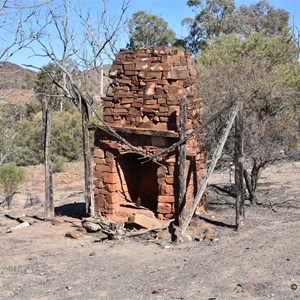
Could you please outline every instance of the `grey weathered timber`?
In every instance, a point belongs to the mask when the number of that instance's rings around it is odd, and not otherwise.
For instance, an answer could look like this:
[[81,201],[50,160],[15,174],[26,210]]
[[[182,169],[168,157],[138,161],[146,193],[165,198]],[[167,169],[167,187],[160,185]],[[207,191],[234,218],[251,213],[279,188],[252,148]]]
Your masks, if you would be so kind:
[[[109,127],[114,130],[114,131],[122,134],[137,135],[150,136],[154,136],[172,138],[178,138],[179,134],[177,132],[158,130],[148,130],[144,129],[128,128],[111,126]],[[88,129],[92,130],[96,130],[98,129],[102,130],[107,129],[107,126],[95,125],[90,125],[89,124]]]
[[43,101],[44,121],[44,148],[45,170],[45,203],[44,212],[45,218],[54,218],[54,211],[53,188],[52,171],[51,158],[51,136],[52,120],[51,107],[51,103],[46,100]]
[[88,115],[88,107],[83,97],[80,97],[81,106],[82,122],[82,134],[83,144],[82,142],[83,148],[84,169],[85,177],[85,196],[86,210],[86,214],[93,216],[94,215],[93,206],[94,201],[93,196],[93,187],[92,166],[91,162],[92,158],[90,144],[90,139],[88,127],[89,116]]
[[228,119],[223,135],[220,140],[213,154],[212,160],[210,165],[203,179],[200,187],[197,193],[193,202],[190,210],[184,222],[181,227],[177,237],[177,241],[180,241],[180,239],[183,235],[189,224],[196,210],[197,206],[198,206],[207,186],[207,185],[216,165],[216,164],[220,157],[225,143],[227,139],[232,126],[238,111],[239,107],[240,106],[236,103],[235,103]]
[[235,179],[236,201],[236,226],[237,230],[241,225],[245,218],[244,197],[244,162],[243,139],[243,102],[239,100],[239,109],[235,121]]
[[[185,210],[186,200],[186,143],[184,143],[180,145],[179,150],[179,189],[178,212],[178,219],[179,225],[182,225],[184,220],[186,209]],[[180,106],[180,140],[184,139],[186,136],[186,98],[184,95],[181,99]]]

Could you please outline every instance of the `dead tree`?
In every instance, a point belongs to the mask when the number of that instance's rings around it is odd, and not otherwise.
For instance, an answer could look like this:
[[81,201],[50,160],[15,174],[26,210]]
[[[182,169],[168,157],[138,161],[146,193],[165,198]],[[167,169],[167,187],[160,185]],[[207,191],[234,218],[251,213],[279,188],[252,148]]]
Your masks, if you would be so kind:
[[32,42],[43,32],[48,23],[47,20],[43,25],[41,21],[37,30],[33,30],[32,24],[38,17],[40,8],[52,2],[52,0],[40,1],[41,2],[31,1],[27,1],[26,5],[19,4],[15,1],[5,0],[7,1],[1,1],[0,8],[0,16],[1,20],[0,29],[0,37],[1,41],[0,50],[0,61],[6,61],[13,57],[16,53],[25,48],[29,47]]
[[[128,2],[124,1],[121,7],[120,15],[116,22],[112,24],[106,10],[106,0],[103,1],[103,11],[100,18],[96,23],[92,17],[92,10],[85,14],[80,7],[73,7],[69,1],[65,0],[59,9],[64,11],[59,15],[56,11],[49,9],[48,17],[52,26],[48,41],[43,37],[38,37],[37,40],[41,48],[40,54],[35,49],[35,55],[38,56],[48,57],[54,65],[58,67],[63,73],[63,77],[61,82],[57,81],[50,73],[48,74],[54,84],[62,91],[63,95],[71,100],[82,111],[83,152],[85,173],[85,191],[86,213],[93,214],[93,209],[91,206],[93,203],[92,182],[91,151],[89,143],[89,132],[87,127],[88,121],[88,111],[96,112],[92,106],[93,97],[89,95],[89,91],[85,82],[85,76],[84,72],[77,72],[73,73],[68,66],[71,60],[77,69],[93,70],[101,73],[101,68],[98,66],[102,64],[102,54],[112,53],[114,49],[114,40],[124,24],[125,13],[128,7]],[[55,48],[51,42],[54,40],[61,45],[62,53],[54,51]],[[76,23],[76,31],[70,15],[77,17],[82,23]],[[111,131],[110,127],[106,126],[107,130]]]
[[[5,0],[7,1],[1,1],[0,6],[0,16],[1,20],[0,25],[0,59],[1,63],[13,59],[14,55],[26,48],[30,47],[31,43],[35,40],[36,36],[40,35],[48,24],[46,20],[43,25],[41,20],[39,28],[32,28],[32,23],[36,21],[40,12],[40,8],[51,2],[53,0],[41,1],[32,1],[30,0],[26,1],[26,5],[22,5],[20,1]],[[16,151],[21,151],[25,152],[26,150],[18,148],[15,145],[16,132],[15,129],[15,122],[9,124],[7,120],[11,120],[11,116],[1,122],[6,125],[0,129],[0,134],[3,136],[7,136],[4,148],[1,147],[0,154],[0,165],[5,162],[10,161]],[[2,96],[1,90],[5,88],[5,84],[1,82],[0,91],[0,96]],[[14,110],[18,110],[19,104]]]

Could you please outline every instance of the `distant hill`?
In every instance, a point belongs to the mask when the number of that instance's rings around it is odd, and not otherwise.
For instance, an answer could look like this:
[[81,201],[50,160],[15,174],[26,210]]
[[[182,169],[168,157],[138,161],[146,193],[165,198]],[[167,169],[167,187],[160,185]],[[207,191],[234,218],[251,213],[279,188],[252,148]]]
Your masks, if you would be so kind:
[[0,89],[23,89],[28,90],[32,89],[34,85],[34,81],[36,77],[36,73],[33,71],[24,68],[12,63],[8,62],[0,62]]
[[[8,62],[0,62],[0,103],[17,103],[21,102],[35,100],[35,97],[33,89],[37,73],[33,71],[24,68],[15,64]],[[88,84],[91,95],[97,103],[100,100],[99,89],[99,73],[95,70],[89,70],[85,72],[85,74]],[[111,65],[104,65],[104,94],[107,88],[111,81],[108,75]]]

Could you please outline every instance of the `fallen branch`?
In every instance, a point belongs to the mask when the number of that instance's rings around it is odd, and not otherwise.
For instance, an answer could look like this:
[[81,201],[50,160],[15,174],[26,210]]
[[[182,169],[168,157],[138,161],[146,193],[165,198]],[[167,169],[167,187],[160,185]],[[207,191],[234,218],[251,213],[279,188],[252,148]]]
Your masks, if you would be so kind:
[[131,232],[127,234],[121,237],[132,237],[142,235],[152,231],[159,232],[163,230],[168,229],[171,223],[175,221],[175,219],[170,219],[167,224],[168,225],[166,225],[162,227],[156,227],[143,230],[140,230],[136,232]]
[[[119,239],[129,237],[133,237],[142,235],[151,232],[158,232],[169,228],[170,224],[176,219],[170,219],[165,226],[161,227],[155,227],[147,229],[135,231],[136,232],[132,231],[127,233],[125,233],[126,231],[127,230],[122,227],[116,228],[116,225],[113,223],[111,223],[99,218],[95,218],[89,217],[91,218],[84,218],[82,222],[89,222],[97,224],[99,224],[101,227],[100,231],[105,234],[111,239]],[[124,234],[119,234],[121,230]]]
[[24,223],[26,220],[25,221],[24,217],[18,217],[8,214],[4,214],[5,217],[8,218],[12,220],[14,220],[20,223]]

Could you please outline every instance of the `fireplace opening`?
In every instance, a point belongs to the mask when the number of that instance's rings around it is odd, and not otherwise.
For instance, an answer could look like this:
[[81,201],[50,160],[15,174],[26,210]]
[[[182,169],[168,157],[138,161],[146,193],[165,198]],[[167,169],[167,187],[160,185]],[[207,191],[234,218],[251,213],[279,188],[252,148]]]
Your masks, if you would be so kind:
[[117,160],[117,168],[118,174],[120,181],[121,187],[121,191],[122,195],[126,202],[133,203],[138,207],[141,206],[147,208],[156,214],[157,214],[158,192],[158,184],[157,173],[158,165],[152,162],[148,162],[142,164],[140,159],[141,155],[133,154],[122,154]]

